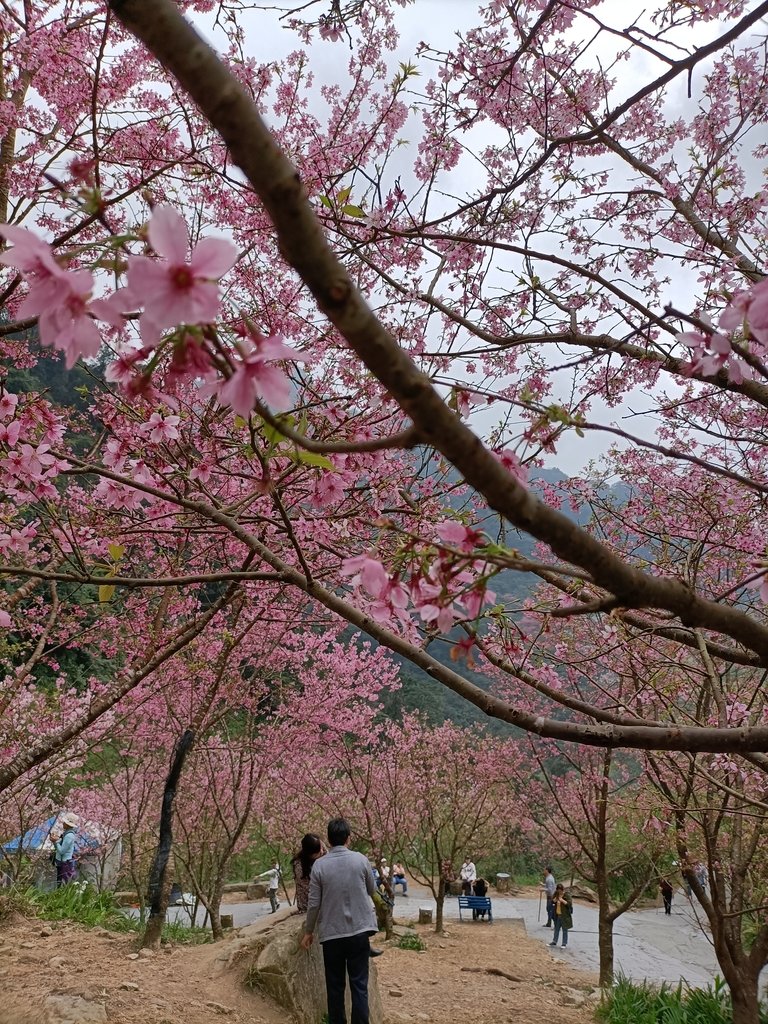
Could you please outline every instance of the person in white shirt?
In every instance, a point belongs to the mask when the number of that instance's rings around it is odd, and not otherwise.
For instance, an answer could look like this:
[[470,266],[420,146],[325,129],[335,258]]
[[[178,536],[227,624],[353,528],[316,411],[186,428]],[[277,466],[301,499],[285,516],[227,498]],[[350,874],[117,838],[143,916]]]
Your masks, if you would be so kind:
[[551,927],[555,922],[555,910],[554,901],[556,886],[556,881],[554,877],[552,867],[547,865],[544,873],[543,886],[546,896],[547,921],[544,927]]
[[477,878],[476,866],[468,855],[462,865],[460,872],[460,877],[462,884],[462,891],[464,895],[471,895],[473,890],[473,885]]
[[258,879],[267,878],[267,894],[269,898],[271,907],[271,913],[275,913],[279,909],[280,905],[278,897],[278,893],[281,876],[281,870],[278,862],[275,862],[272,868],[256,876]]

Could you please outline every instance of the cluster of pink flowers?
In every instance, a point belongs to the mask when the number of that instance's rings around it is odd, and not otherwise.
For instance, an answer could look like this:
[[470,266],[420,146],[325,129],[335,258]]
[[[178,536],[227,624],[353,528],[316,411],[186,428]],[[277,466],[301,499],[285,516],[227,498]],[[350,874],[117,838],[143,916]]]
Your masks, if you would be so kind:
[[737,384],[754,378],[754,370],[738,353],[733,347],[733,334],[739,334],[737,341],[749,348],[755,346],[764,349],[768,348],[768,278],[748,289],[737,292],[720,315],[717,328],[707,332],[683,332],[677,335],[677,340],[692,351],[692,357],[688,367],[689,372],[706,377],[713,376],[726,367],[729,379]]
[[[478,618],[484,605],[495,601],[495,594],[487,588],[483,562],[462,557],[471,554],[486,543],[482,533],[450,519],[437,526],[438,557],[423,572],[414,573],[406,584],[397,573],[390,574],[378,558],[369,553],[348,558],[342,562],[341,574],[350,577],[350,584],[370,597],[369,611],[374,620],[385,625],[406,624],[410,622],[408,607],[417,613],[422,622],[446,633],[458,620]],[[443,548],[442,544],[450,545],[450,549]]]
[[97,355],[102,343],[101,333],[94,323],[94,319],[102,320],[114,326],[120,325],[121,319],[108,303],[102,300],[91,300],[94,281],[92,272],[85,270],[69,270],[61,266],[54,257],[49,245],[28,230],[11,225],[0,225],[0,235],[13,244],[13,249],[0,255],[0,263],[14,267],[24,273],[29,285],[29,291],[18,311],[18,318],[37,317],[41,343],[56,347],[65,353],[67,366],[71,368],[80,356],[91,358]]
[[[0,225],[0,234],[14,245],[0,256],[0,262],[22,271],[30,288],[18,311],[18,318],[37,317],[41,342],[63,351],[69,368],[81,357],[92,358],[98,354],[103,341],[97,320],[118,331],[126,326],[128,314],[139,314],[140,347],[128,343],[107,370],[107,378],[133,393],[148,393],[150,386],[138,367],[161,343],[165,332],[173,331],[170,376],[204,380],[208,390],[239,414],[248,416],[257,398],[280,410],[288,406],[292,392],[289,380],[276,361],[303,359],[278,336],[263,338],[250,324],[239,329],[240,340],[232,351],[228,379],[221,379],[201,341],[201,328],[215,322],[221,313],[220,278],[234,266],[239,253],[229,240],[206,237],[191,249],[186,222],[170,205],[155,206],[147,228],[147,238],[155,256],[134,255],[127,258],[126,286],[105,298],[93,299],[94,275],[89,269],[69,269],[56,259],[49,245],[30,231],[13,225]],[[157,414],[142,432],[155,442],[172,439],[179,419]]]

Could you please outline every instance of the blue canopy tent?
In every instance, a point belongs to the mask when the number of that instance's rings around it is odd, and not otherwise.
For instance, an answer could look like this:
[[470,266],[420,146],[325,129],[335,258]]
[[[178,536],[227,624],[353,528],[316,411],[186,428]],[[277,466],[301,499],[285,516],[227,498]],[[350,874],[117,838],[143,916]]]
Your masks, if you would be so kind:
[[[76,829],[75,859],[78,863],[79,876],[99,888],[113,888],[119,869],[122,847],[120,834],[112,830],[103,828],[91,822],[87,822]],[[55,886],[55,871],[49,856],[54,850],[49,835],[51,829],[58,821],[60,815],[54,815],[45,821],[3,844],[1,848],[8,862],[14,855],[24,854],[36,861],[34,884],[45,889]]]
[[[58,815],[54,815],[45,822],[28,830],[23,834],[2,845],[2,849],[10,853],[21,850],[29,854],[40,853],[46,846],[47,852],[51,852],[52,846],[49,840],[50,830],[57,821]],[[96,852],[102,844],[99,840],[79,828],[75,844],[75,857],[78,858],[88,853]]]

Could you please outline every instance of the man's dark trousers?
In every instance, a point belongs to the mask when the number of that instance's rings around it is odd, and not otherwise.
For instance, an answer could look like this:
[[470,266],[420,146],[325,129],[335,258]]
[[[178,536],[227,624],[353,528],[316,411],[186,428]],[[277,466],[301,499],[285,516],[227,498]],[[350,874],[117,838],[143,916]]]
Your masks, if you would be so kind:
[[346,1024],[345,1001],[346,976],[349,976],[352,1009],[351,1016],[351,1024],[369,1024],[368,984],[369,972],[369,934],[365,932],[354,936],[328,940],[322,943],[327,994],[329,1024]]

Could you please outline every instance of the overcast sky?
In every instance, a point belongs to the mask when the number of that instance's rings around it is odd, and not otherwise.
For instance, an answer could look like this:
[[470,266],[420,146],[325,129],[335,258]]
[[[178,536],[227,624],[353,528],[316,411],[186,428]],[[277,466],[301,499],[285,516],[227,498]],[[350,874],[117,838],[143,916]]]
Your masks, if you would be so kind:
[[[456,44],[456,34],[479,23],[476,0],[418,0],[406,8],[396,8],[396,21],[400,34],[400,43],[396,53],[387,56],[394,71],[399,61],[413,60],[420,42],[426,42],[435,49],[449,49]],[[295,34],[278,26],[274,12],[262,11],[249,14],[247,27],[248,51],[257,61],[277,60],[302,45]],[[578,473],[589,462],[607,450],[616,441],[608,434],[592,434],[580,439],[571,431],[560,443],[557,455],[547,461],[571,474]],[[321,40],[317,35],[311,47],[311,62],[317,85],[324,81],[344,85],[347,80],[348,43]],[[642,436],[652,436],[653,424],[650,419],[633,415],[649,406],[651,400],[639,394],[617,408],[610,408],[596,400],[589,418],[602,423],[617,423]],[[633,93],[641,82],[650,80],[663,68],[659,62],[638,50],[632,61],[620,66],[614,103]],[[448,180],[450,190],[464,196],[483,182],[485,175],[477,164],[467,160],[461,162]],[[692,307],[695,294],[695,276],[676,272],[664,301],[673,301],[678,308]],[[599,9],[601,15],[619,29],[627,27],[628,13],[626,0],[606,0]],[[686,95],[689,83],[682,78],[670,87],[668,105],[672,111],[685,109],[686,115],[691,116],[692,106]],[[700,43],[718,34],[718,23],[708,23],[685,35],[684,44]],[[414,145],[402,151],[403,180],[407,182],[413,158]],[[420,92],[424,80],[437,66],[425,60],[419,60],[423,78],[416,81],[414,88]],[[479,414],[478,429],[498,421],[498,409]],[[420,131],[416,118],[400,132],[414,141]],[[483,145],[491,141],[495,129],[486,123],[479,129]],[[615,51],[617,41],[609,37],[601,47],[607,59]],[[319,96],[316,104],[310,102],[319,114],[323,106]],[[616,169],[623,185],[626,175],[624,169]],[[698,68],[695,77],[702,81],[704,69]],[[694,96],[697,83],[693,81]]]

